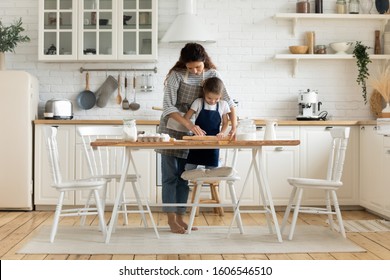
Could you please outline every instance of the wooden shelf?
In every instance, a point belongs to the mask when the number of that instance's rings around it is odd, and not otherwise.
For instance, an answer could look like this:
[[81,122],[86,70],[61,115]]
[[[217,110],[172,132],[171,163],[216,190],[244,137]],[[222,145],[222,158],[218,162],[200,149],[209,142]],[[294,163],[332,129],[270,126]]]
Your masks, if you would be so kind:
[[[352,54],[303,54],[299,55],[295,54],[276,54],[274,58],[274,59],[285,60],[293,60],[294,63],[292,76],[295,77],[297,72],[298,66],[300,60],[348,60],[355,59]],[[373,60],[390,60],[390,55],[370,55],[370,59]]]
[[377,20],[382,21],[381,27],[381,31],[383,31],[385,26],[390,19],[390,14],[327,14],[305,13],[278,13],[273,17],[276,19],[287,19],[292,21],[293,25],[293,29],[292,31],[294,36],[296,33],[296,27],[298,24],[299,20],[311,19],[312,20]]

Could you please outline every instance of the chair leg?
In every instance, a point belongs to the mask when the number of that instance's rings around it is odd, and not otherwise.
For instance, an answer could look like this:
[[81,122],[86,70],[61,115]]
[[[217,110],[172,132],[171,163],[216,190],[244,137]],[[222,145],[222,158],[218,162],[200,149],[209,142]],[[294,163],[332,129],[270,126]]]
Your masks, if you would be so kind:
[[102,207],[102,202],[100,198],[98,190],[93,190],[95,198],[99,221],[99,225],[103,234],[104,239],[104,241],[106,236],[107,230],[106,225],[104,217],[104,210]]
[[296,224],[299,211],[301,201],[303,192],[303,190],[304,189],[300,188],[298,190],[297,200],[296,202],[294,211],[292,221],[290,230],[288,238],[290,240],[292,240],[294,233]]
[[346,237],[346,235],[343,223],[341,212],[339,206],[337,197],[336,192],[337,191],[333,190],[331,192],[333,200],[335,210],[338,221],[339,226],[340,230],[340,232],[345,239]]
[[[195,194],[197,190],[197,186],[196,182],[194,186],[193,186],[191,199],[191,203],[194,203],[195,198]],[[196,210],[195,216],[198,217],[199,215],[199,206]]]
[[144,210],[144,208],[142,204],[141,198],[139,194],[138,189],[137,182],[132,182],[132,184],[134,192],[138,206],[143,223],[145,228],[149,226],[148,225],[145,215]]
[[334,230],[333,216],[332,211],[331,201],[330,194],[330,190],[326,190],[326,206],[328,214],[328,222],[331,229]]
[[[93,193],[93,191],[91,190],[88,195],[86,203],[85,202],[84,208],[87,209],[90,207],[90,201],[92,197]],[[80,221],[80,225],[83,226],[85,225],[86,217],[86,215],[82,215]],[[85,210],[85,212],[88,212],[88,210]]]
[[57,204],[55,213],[51,232],[50,237],[50,242],[53,243],[57,232],[59,222],[60,214],[61,214],[64,197],[64,192],[62,191],[61,190],[60,195]]
[[236,219],[237,227],[238,227],[241,234],[243,234],[244,233],[242,221],[239,208],[238,202],[236,194],[234,187],[234,182],[232,181],[227,181],[227,182],[229,189],[233,207],[234,215],[233,217]]
[[284,216],[282,221],[281,228],[281,234],[283,234],[284,229],[287,223],[289,215],[291,211],[292,206],[294,201],[294,199],[296,195],[297,188],[294,185],[289,199],[289,200],[288,204],[286,208]]
[[122,208],[124,221],[123,223],[124,225],[128,225],[127,207],[126,200],[126,196],[125,191],[123,191],[122,204]]
[[190,234],[192,229],[195,217],[196,212],[198,207],[200,198],[200,194],[203,182],[196,182],[196,190],[195,194],[194,201],[193,203],[196,205],[192,206],[190,217],[188,225],[188,234]]
[[[220,203],[219,190],[219,184],[215,183],[211,183],[210,186],[210,190],[212,198],[215,202],[219,204]],[[214,212],[220,216],[223,216],[224,214],[224,212],[223,207],[215,207],[214,210]]]

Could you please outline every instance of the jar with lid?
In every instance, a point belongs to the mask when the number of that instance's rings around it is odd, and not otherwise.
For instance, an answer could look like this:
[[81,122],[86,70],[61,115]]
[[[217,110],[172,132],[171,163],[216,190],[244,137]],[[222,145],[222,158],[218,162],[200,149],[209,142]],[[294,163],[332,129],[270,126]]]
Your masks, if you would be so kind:
[[350,0],[349,5],[349,13],[352,14],[359,14],[360,6],[360,1],[358,0]]
[[135,142],[137,141],[137,135],[136,120],[134,119],[124,119],[123,122],[123,126],[124,138],[126,141]]
[[310,13],[310,2],[307,0],[298,0],[296,4],[296,12],[299,13]]
[[336,5],[336,12],[339,14],[346,14],[347,12],[347,5],[345,0],[337,0]]
[[325,54],[327,53],[326,46],[324,45],[316,45],[315,52],[315,54]]
[[256,140],[256,125],[255,125],[253,120],[249,119],[243,119],[239,121],[237,128],[237,140]]

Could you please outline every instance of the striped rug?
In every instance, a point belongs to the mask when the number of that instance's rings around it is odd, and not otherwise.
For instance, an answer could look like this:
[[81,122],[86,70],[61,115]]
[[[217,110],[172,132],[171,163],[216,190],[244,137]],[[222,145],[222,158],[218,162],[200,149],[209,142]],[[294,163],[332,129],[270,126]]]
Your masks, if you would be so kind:
[[[390,221],[382,220],[377,220],[379,219],[375,220],[343,220],[344,226],[346,232],[373,232],[390,231]],[[334,227],[338,228],[337,222]]]

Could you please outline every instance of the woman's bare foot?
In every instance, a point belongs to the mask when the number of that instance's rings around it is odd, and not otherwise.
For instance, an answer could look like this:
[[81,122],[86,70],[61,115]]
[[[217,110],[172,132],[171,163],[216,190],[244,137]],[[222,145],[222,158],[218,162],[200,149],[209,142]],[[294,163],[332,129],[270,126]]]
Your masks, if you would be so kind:
[[[176,220],[177,223],[186,230],[188,229],[188,225],[185,221],[184,223],[183,216],[181,215],[177,215]],[[196,227],[192,227],[191,230],[194,231],[198,230],[198,228]]]
[[168,218],[168,224],[172,233],[183,234],[186,232],[186,229],[177,222],[176,218],[176,214],[174,213],[169,213],[167,214]]

